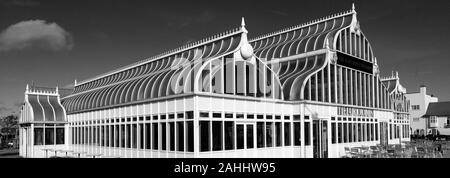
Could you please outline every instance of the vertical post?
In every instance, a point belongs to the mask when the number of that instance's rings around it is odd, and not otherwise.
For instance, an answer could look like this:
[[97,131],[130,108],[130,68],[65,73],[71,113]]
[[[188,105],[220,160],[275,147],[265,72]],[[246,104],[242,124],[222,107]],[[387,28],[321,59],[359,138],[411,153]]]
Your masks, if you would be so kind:
[[193,127],[194,131],[194,157],[197,158],[199,157],[199,147],[200,143],[198,142],[200,141],[199,136],[199,114],[197,110],[198,110],[197,101],[198,103],[198,96],[194,96],[193,103],[194,101],[194,106],[193,110],[194,114],[193,122],[194,128]]

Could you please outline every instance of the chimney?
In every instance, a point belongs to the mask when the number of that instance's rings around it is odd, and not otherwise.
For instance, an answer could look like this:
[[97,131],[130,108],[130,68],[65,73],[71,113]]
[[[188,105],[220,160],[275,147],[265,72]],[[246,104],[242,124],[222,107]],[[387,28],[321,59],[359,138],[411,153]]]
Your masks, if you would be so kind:
[[422,93],[426,95],[426,86],[425,85],[421,85],[420,88],[420,93]]

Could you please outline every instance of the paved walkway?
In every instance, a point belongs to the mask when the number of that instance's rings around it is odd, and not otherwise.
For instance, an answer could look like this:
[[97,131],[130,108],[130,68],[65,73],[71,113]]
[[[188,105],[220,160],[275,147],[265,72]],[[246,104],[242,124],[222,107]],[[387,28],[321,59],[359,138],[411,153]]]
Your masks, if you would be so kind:
[[0,150],[0,158],[19,158],[19,150],[17,149],[2,149],[4,150]]

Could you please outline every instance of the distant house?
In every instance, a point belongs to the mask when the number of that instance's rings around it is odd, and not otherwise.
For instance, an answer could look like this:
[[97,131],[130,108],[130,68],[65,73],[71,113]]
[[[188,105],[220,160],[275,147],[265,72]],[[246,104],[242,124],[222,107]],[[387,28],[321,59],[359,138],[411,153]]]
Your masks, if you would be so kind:
[[423,116],[426,120],[426,122],[427,134],[438,135],[450,137],[450,101],[446,101],[448,102],[442,102],[430,103],[427,110],[426,114]]
[[420,86],[420,91],[418,92],[414,92],[405,94],[406,98],[410,101],[410,105],[411,107],[409,111],[411,120],[410,123],[411,130],[411,134],[415,136],[425,136],[426,134],[426,120],[422,117],[426,114],[429,104],[431,103],[438,102],[438,98],[432,95],[427,93],[427,88],[424,84]]

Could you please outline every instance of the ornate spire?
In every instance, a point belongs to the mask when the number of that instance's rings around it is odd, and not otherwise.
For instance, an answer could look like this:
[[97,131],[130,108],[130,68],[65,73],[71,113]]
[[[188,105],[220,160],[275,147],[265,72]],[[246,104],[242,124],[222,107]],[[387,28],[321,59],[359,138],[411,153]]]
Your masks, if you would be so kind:
[[242,17],[241,22],[241,29],[246,33],[248,33],[247,29],[244,27],[246,26],[245,19],[246,18]]
[[356,12],[355,8],[355,4],[353,2],[352,5],[352,11],[355,12]]
[[27,84],[26,87],[26,92],[29,92],[29,84]]

